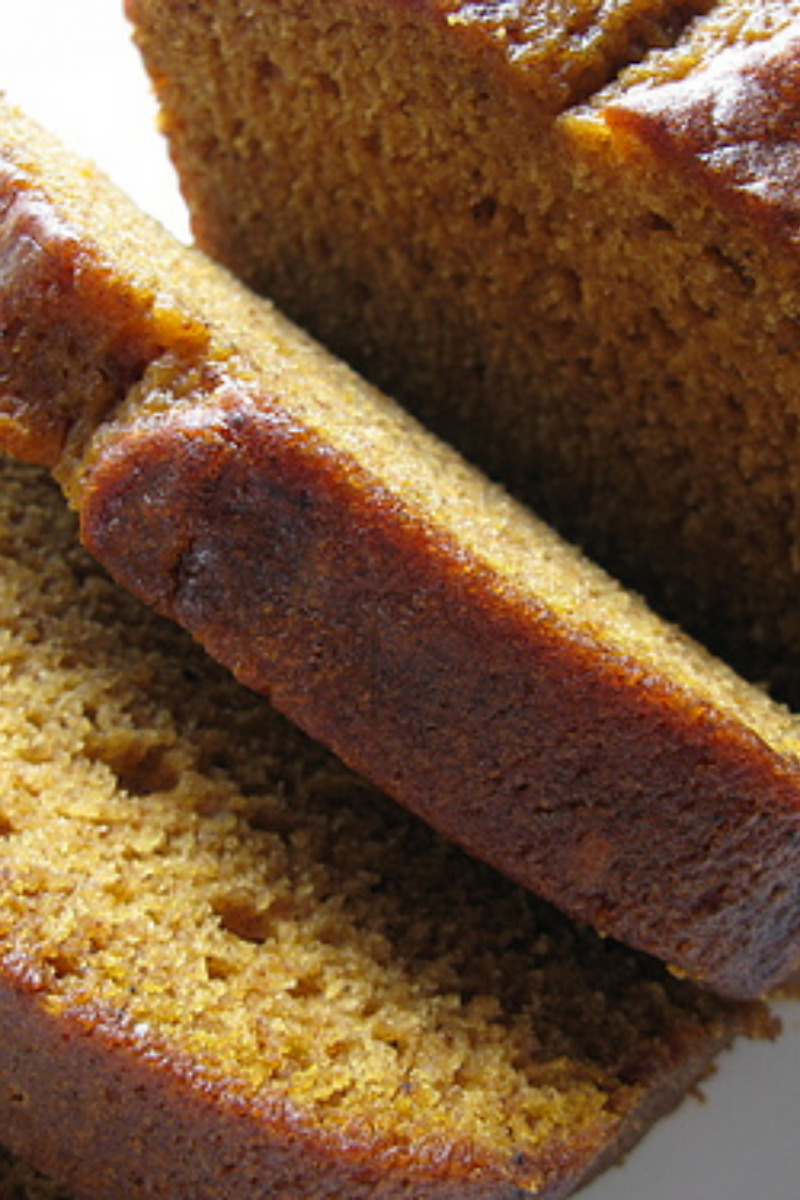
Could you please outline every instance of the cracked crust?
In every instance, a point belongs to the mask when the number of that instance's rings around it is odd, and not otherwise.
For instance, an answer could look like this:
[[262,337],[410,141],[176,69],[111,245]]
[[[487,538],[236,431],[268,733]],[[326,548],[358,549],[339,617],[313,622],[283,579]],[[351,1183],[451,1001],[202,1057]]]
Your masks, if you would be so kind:
[[800,250],[800,47],[800,24],[797,20],[771,38],[725,48],[682,78],[632,87],[604,108],[602,117],[619,137],[639,138],[665,166],[697,179],[721,204],[738,207],[745,219],[755,220],[776,246]]

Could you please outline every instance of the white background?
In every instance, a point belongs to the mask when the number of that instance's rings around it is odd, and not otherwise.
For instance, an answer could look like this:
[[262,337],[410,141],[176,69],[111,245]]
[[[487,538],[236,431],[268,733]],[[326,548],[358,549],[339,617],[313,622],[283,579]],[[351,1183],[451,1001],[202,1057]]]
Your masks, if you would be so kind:
[[[0,90],[84,154],[94,158],[142,205],[185,239],[188,225],[162,142],[155,129],[155,108],[135,50],[131,47],[120,0],[0,0]],[[800,1004],[799,1000],[780,1006],[786,1031],[774,1045],[740,1045],[720,1058],[717,1074],[703,1086],[704,1101],[690,1096],[673,1116],[661,1122],[619,1168],[614,1168],[581,1194],[588,1200],[800,1200]]]

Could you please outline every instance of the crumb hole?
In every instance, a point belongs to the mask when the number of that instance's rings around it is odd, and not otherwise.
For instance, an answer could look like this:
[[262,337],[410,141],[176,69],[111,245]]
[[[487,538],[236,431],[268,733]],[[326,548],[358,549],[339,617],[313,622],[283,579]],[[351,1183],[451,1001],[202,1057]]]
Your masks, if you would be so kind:
[[267,55],[262,55],[258,60],[256,64],[256,75],[258,80],[262,83],[267,83],[274,79],[279,77],[281,73],[279,69],[272,59]]
[[244,894],[230,894],[217,898],[213,905],[213,910],[218,917],[222,928],[241,940],[257,944],[264,942],[268,936],[273,923],[270,911],[258,907],[254,898]]
[[719,246],[709,245],[705,251],[707,259],[723,269],[731,281],[737,281],[743,292],[748,293],[754,291],[756,286],[754,278],[745,266],[725,252]]
[[237,971],[236,965],[226,960],[214,955],[207,955],[205,960],[207,977],[210,980],[226,980],[232,977]]
[[672,232],[674,228],[673,224],[667,219],[660,214],[655,212],[647,213],[646,222],[647,228],[659,232]]
[[596,17],[596,11],[591,5],[586,8],[579,10],[573,15],[572,19],[567,22],[565,31],[568,37],[573,38],[582,38],[590,29]]
[[485,227],[491,224],[497,212],[498,205],[495,197],[487,196],[482,199],[472,207],[472,216],[474,221],[478,226]]
[[87,747],[87,754],[106,765],[117,778],[122,788],[134,796],[144,796],[160,792],[164,793],[173,791],[178,785],[180,773],[171,759],[169,748],[164,746],[143,746],[134,740],[109,738],[108,742],[98,746]]
[[340,86],[336,80],[328,74],[320,72],[316,76],[316,81],[321,91],[336,98],[340,98],[341,90]]
[[295,997],[302,998],[311,998],[319,996],[323,994],[325,990],[325,986],[323,980],[317,976],[308,976],[303,978],[298,979],[289,990],[289,994]]
[[78,961],[75,954],[62,949],[59,949],[46,956],[44,960],[51,968],[56,979],[61,980],[78,974]]
[[362,138],[362,144],[366,153],[372,157],[379,157],[381,152],[381,140],[378,133],[371,133]]

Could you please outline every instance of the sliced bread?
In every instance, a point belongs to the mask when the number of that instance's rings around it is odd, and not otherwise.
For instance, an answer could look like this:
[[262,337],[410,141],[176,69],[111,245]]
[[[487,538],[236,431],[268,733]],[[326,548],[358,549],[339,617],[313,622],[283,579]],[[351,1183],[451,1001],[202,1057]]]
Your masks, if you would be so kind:
[[276,706],[443,833],[570,913],[735,997],[758,995],[792,971],[800,958],[800,727],[795,719],[669,626],[399,409],[198,253],[188,251],[140,213],[104,179],[6,106],[0,121],[0,445],[53,468],[81,514],[82,538],[119,581],[187,629],[244,683],[271,696]]
[[[0,1126],[2,1141],[83,1200],[317,1200],[448,1200],[562,1197],[631,1144],[660,1112],[672,1105],[736,1031],[770,1032],[764,1009],[723,1003],[670,976],[660,965],[580,928],[450,845],[357,778],[230,677],[178,631],[115,586],[77,544],[73,518],[45,474],[2,458],[0,468]],[[12,1165],[8,1197],[41,1200],[42,1190]]]

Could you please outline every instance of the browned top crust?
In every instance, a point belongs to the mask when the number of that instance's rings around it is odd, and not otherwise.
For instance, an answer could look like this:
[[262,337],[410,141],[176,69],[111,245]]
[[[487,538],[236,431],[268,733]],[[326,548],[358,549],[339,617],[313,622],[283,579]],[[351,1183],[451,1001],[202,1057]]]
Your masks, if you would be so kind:
[[800,248],[800,24],[796,21],[770,38],[722,49],[680,78],[636,86],[602,109],[604,119],[618,135],[638,137],[670,168],[696,177],[721,200],[742,210],[782,243]]
[[[620,0],[612,4],[587,3],[583,0],[517,0],[489,3],[470,0],[399,0],[391,7],[445,30],[448,37],[468,50],[476,62],[505,79],[522,100],[527,95],[532,105],[550,114],[578,105],[616,79],[630,63],[641,59],[649,49],[671,45],[693,18],[710,10],[715,0]],[[126,0],[129,17],[135,23],[146,19],[153,0]],[[362,0],[362,13],[387,6],[380,1]]]

